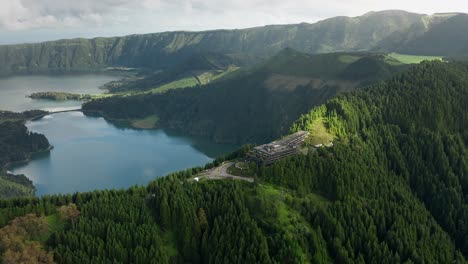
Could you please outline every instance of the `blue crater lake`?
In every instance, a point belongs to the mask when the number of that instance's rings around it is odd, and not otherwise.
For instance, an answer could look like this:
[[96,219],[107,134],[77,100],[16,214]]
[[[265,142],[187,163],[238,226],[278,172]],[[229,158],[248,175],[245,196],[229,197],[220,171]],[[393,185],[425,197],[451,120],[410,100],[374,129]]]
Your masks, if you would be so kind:
[[111,81],[120,79],[122,76],[110,74],[77,74],[69,75],[56,74],[52,75],[23,75],[0,78],[0,110],[6,110],[20,112],[27,110],[58,110],[70,108],[79,108],[83,102],[77,101],[66,101],[36,100],[26,97],[34,92],[64,92],[82,94],[100,94],[105,92],[98,87]]
[[[134,185],[144,185],[158,177],[177,171],[196,166],[201,166],[211,161],[216,157],[234,151],[237,146],[217,144],[202,138],[184,136],[162,130],[137,130],[117,127],[99,117],[88,117],[79,112],[69,112],[49,115],[37,121],[30,122],[26,124],[30,131],[43,134],[47,137],[54,148],[48,153],[37,155],[28,163],[11,168],[11,172],[15,174],[24,174],[33,181],[37,189],[37,195],[91,191],[99,189],[124,188]],[[15,107],[14,103],[5,104],[0,100],[0,108],[17,111],[40,108],[60,108],[65,106],[60,102],[58,106],[53,101],[34,102],[30,105],[21,103],[21,107]],[[33,91],[49,91],[50,84],[45,79],[50,78],[52,83],[60,83],[64,88],[70,83],[81,82],[79,78],[62,76],[42,76],[43,81],[38,83],[43,87],[35,87]],[[80,89],[94,91],[102,84],[115,78],[96,75],[98,79],[75,87]],[[16,84],[10,78],[6,89],[10,95]],[[29,82],[21,78],[33,78],[28,76],[14,78],[20,83]],[[3,94],[4,83],[0,78],[0,98]],[[71,102],[67,107],[79,106],[80,102]],[[23,88],[22,93],[30,93],[28,89]],[[94,75],[87,75],[88,80]],[[17,97],[10,97],[11,101]]]

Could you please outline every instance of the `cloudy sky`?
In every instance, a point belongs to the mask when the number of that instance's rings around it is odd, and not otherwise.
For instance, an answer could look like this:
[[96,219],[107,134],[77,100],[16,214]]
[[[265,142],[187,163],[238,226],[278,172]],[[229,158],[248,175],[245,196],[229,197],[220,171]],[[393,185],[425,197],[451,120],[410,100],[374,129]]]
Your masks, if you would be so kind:
[[190,0],[0,0],[0,44],[41,41],[64,38],[125,35],[129,34],[181,30],[202,30],[224,28],[241,28],[274,24],[280,24],[306,22],[312,23],[322,19],[340,15],[351,16],[357,16],[370,11],[393,9],[400,9],[420,13],[430,14],[438,12],[468,12],[468,0],[462,0],[346,0]]

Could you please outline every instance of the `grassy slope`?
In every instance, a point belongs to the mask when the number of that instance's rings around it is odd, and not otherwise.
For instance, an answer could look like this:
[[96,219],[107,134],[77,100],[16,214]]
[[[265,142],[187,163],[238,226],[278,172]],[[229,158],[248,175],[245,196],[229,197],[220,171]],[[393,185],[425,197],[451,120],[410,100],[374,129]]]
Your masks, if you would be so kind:
[[334,140],[335,136],[330,133],[326,127],[325,120],[322,118],[318,118],[312,122],[308,128],[310,132],[310,136],[308,137],[307,142],[312,145],[323,144],[328,144]]
[[351,64],[368,55],[366,54],[362,53],[339,53],[319,54],[315,55],[302,53],[290,48],[287,48],[282,51],[263,64],[261,66],[258,70],[273,73],[277,73],[285,75],[311,77],[315,77],[324,79],[335,78],[337,74]]
[[[210,137],[217,141],[261,143],[278,137],[287,132],[288,128],[295,119],[312,107],[341,92],[352,90],[362,84],[366,84],[387,78],[401,69],[401,63],[397,66],[386,63],[384,55],[367,53],[337,53],[313,55],[298,52],[292,49],[285,49],[266,62],[251,68],[244,68],[224,75],[220,79],[196,89],[175,89],[162,94],[143,95],[114,98],[95,101],[85,104],[84,109],[102,112],[109,118],[122,119],[144,118],[153,115],[159,116],[161,127],[167,127],[192,134]],[[118,107],[125,104],[125,108]],[[236,119],[240,122],[231,122]]]
[[443,60],[443,57],[437,56],[425,56],[411,55],[395,53],[390,53],[388,56],[397,60],[402,63],[407,64],[418,64],[424,61],[430,61],[439,60]]
[[17,183],[9,180],[0,175],[0,198],[21,197],[29,197],[34,196],[35,192],[36,191],[32,188],[28,186]]
[[152,129],[157,127],[159,119],[158,118],[156,115],[151,115],[141,119],[134,119],[130,120],[130,124],[133,128],[142,129]]
[[199,85],[198,81],[195,77],[191,76],[189,77],[185,77],[174,81],[169,83],[150,90],[151,93],[162,93],[173,89],[193,87]]
[[159,93],[163,93],[173,89],[190,88],[195,87],[201,85],[205,85],[211,82],[219,80],[225,77],[239,69],[239,67],[230,67],[225,70],[217,70],[205,71],[195,76],[191,75],[192,76],[183,77],[176,79],[173,81],[155,88],[150,89],[147,93],[153,93],[151,94]]

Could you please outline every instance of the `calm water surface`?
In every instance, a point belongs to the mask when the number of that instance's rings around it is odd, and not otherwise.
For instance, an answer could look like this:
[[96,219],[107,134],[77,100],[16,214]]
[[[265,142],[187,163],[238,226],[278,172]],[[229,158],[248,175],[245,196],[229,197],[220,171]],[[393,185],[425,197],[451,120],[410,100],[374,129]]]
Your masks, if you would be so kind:
[[138,130],[118,128],[107,122],[102,118],[87,117],[79,112],[73,112],[50,115],[41,120],[28,123],[28,128],[32,131],[46,135],[54,148],[50,153],[40,155],[26,165],[15,168],[12,173],[27,175],[36,185],[38,195],[48,194],[67,193],[78,191],[88,191],[98,189],[123,188],[138,184],[145,184],[159,176],[165,175],[171,172],[208,163],[216,156],[234,150],[234,146],[218,145],[202,139],[172,135],[160,130]]
[[[44,134],[55,148],[49,153],[38,155],[29,163],[11,168],[13,174],[24,174],[34,182],[39,196],[46,194],[71,193],[77,191],[89,191],[98,189],[125,188],[136,184],[141,185],[172,172],[206,164],[218,156],[235,150],[236,146],[216,144],[204,139],[178,135],[161,130],[139,130],[119,128],[107,122],[103,118],[87,117],[79,112],[71,112],[51,115],[47,116],[40,120],[27,123],[28,128],[34,132]],[[81,102],[73,102],[59,103],[45,100],[35,101],[24,96],[32,92],[60,90],[62,86],[67,88],[68,92],[91,93],[100,93],[99,86],[116,78],[115,76],[95,75],[79,76],[24,76],[0,79],[0,109],[19,111],[34,109],[50,109],[80,106]]]
[[6,110],[19,112],[32,109],[51,110],[70,108],[79,108],[82,102],[78,101],[67,101],[61,102],[46,100],[36,100],[26,97],[32,93],[37,92],[59,91],[63,92],[83,94],[99,94],[104,92],[98,88],[102,85],[113,80],[121,79],[121,76],[106,74],[91,74],[61,75],[30,75],[16,76],[0,78],[0,110]]

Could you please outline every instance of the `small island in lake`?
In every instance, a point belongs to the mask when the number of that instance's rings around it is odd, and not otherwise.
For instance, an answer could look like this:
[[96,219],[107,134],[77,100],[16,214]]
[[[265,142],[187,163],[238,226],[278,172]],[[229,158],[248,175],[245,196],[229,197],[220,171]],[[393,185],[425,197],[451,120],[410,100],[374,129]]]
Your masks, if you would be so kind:
[[93,96],[86,94],[77,94],[62,92],[36,92],[38,93],[33,93],[27,97],[34,99],[44,99],[57,101],[74,100],[91,100]]

